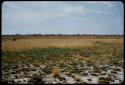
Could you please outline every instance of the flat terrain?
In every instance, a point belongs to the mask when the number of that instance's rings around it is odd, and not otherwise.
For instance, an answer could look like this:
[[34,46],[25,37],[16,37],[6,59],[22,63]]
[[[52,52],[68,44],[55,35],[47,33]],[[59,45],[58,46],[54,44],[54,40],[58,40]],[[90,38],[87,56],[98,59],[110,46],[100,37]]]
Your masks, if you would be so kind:
[[23,37],[24,38],[20,37],[18,39],[18,36],[16,41],[12,41],[12,38],[14,37],[8,37],[10,38],[3,37],[2,42],[2,51],[7,51],[7,50],[11,51],[16,50],[22,50],[26,49],[41,48],[55,47],[64,48],[72,48],[76,47],[74,48],[80,47],[93,46],[95,42],[99,41],[106,42],[111,42],[111,43],[118,40],[119,42],[123,43],[123,39],[121,38],[117,38],[117,39],[113,37],[105,38],[107,37],[100,38],[102,37],[96,37],[98,38],[94,37],[75,37],[69,36],[71,37],[67,36],[69,37],[55,37],[52,36],[48,37],[28,37],[30,38],[26,37],[27,38]]
[[28,84],[32,84],[36,83],[41,84],[86,84],[84,83],[91,84],[97,84],[122,83],[124,80],[124,51],[123,47],[124,47],[123,37],[109,36],[105,37],[99,36],[98,37],[90,36],[85,37],[85,36],[54,36],[43,36],[39,37],[25,36],[17,37],[19,36],[5,36],[3,37],[2,38],[2,81],[3,83]]

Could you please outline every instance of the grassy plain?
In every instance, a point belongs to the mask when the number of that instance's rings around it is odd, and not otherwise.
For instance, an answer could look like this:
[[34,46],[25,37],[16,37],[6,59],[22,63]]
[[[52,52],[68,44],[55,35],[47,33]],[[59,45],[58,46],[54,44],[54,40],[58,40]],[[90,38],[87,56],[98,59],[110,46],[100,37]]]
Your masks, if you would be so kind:
[[[15,65],[17,70],[21,65],[21,63],[24,64],[24,65],[29,63],[37,67],[42,66],[40,65],[45,65],[47,66],[43,69],[40,69],[47,74],[44,75],[47,75],[53,73],[55,74],[53,75],[59,75],[59,73],[57,72],[64,73],[62,72],[66,72],[70,73],[67,75],[72,75],[72,73],[81,75],[78,73],[84,72],[84,71],[83,67],[87,65],[88,66],[92,66],[95,68],[96,68],[100,65],[104,65],[119,66],[123,68],[124,59],[124,51],[123,47],[124,45],[123,41],[123,37],[118,38],[112,37],[87,37],[79,37],[75,36],[77,37],[50,37],[52,38],[46,37],[37,37],[23,38],[18,38],[18,36],[16,41],[12,41],[12,37],[9,39],[2,39],[2,66],[3,71],[8,71],[8,69],[12,69],[16,72],[13,68]],[[110,80],[111,83],[111,78],[108,82],[105,78],[105,80],[99,80],[98,83],[109,83]],[[29,71],[33,68],[29,69],[26,69],[21,68],[23,72],[25,73],[25,70],[28,71]],[[32,82],[32,77],[30,80],[30,83],[35,81],[38,82],[35,78]],[[39,76],[41,80],[42,79],[39,75],[37,78],[38,80]],[[54,70],[55,66],[57,70]],[[61,71],[59,71],[60,68]],[[79,66],[81,67],[76,67]]]
[[18,36],[16,41],[12,41],[12,38],[14,37],[3,37],[2,40],[2,51],[7,51],[7,50],[11,51],[16,50],[23,50],[27,49],[40,48],[56,47],[59,48],[76,48],[90,46],[94,46],[95,42],[99,41],[102,42],[106,42],[113,43],[114,41],[118,41],[118,42],[123,44],[123,39],[121,38],[117,38],[117,39],[113,37],[110,38],[109,36],[109,38],[107,37],[108,38],[104,37],[100,38],[96,37],[78,37],[80,36],[76,37],[78,36],[74,37],[70,36],[62,37],[57,37],[59,36],[55,37],[51,36],[49,37],[45,36],[47,37],[34,37],[26,38],[28,37],[24,38],[26,37],[21,38],[19,37],[18,39]]

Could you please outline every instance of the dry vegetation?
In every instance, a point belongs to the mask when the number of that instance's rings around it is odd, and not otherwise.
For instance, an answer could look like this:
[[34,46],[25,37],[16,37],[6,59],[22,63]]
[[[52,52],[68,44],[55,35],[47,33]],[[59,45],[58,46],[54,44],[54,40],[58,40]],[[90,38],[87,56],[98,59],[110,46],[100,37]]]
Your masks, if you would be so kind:
[[[39,38],[30,37],[28,40],[26,37],[26,40],[23,36],[23,38],[18,38],[18,37],[13,39],[13,37],[3,37],[2,42],[2,51],[8,51],[6,50],[12,51],[28,49],[39,48],[45,48],[52,47],[67,48],[72,48],[76,47],[74,48],[80,47],[93,46],[93,43],[97,41],[110,42],[115,42],[113,41],[117,40],[121,42],[123,42],[123,39],[106,38],[97,38],[89,37],[91,38],[85,37],[65,37],[67,38],[63,37],[51,37],[53,38],[45,37],[37,37]],[[15,40],[16,39],[18,40]]]
[[59,76],[60,71],[59,68],[55,67],[54,67],[52,71],[54,77],[55,76]]
[[[111,38],[103,38],[83,37],[85,38],[77,37],[72,37],[62,38],[58,37],[50,38],[32,38],[34,37],[24,39],[20,38],[15,38],[17,39],[13,41],[11,36],[10,38],[6,39],[2,38],[2,72],[3,70],[2,77],[3,81],[10,83],[50,83],[48,84],[55,83],[60,83],[62,84],[67,83],[65,84],[74,83],[78,84],[81,83],[109,83],[119,81],[118,83],[123,81],[121,77],[118,81],[117,76],[118,71],[122,72],[123,67],[124,60],[123,37],[114,39],[116,38],[115,37]],[[18,81],[20,78],[21,75],[22,80]],[[119,75],[123,76],[123,72]],[[111,73],[108,73],[110,69]],[[90,80],[90,75],[92,76]],[[18,77],[14,77],[17,76],[18,74]],[[27,80],[24,79],[27,78]],[[52,74],[53,76],[50,75]],[[106,77],[103,76],[105,75]],[[88,78],[87,80],[85,79]]]

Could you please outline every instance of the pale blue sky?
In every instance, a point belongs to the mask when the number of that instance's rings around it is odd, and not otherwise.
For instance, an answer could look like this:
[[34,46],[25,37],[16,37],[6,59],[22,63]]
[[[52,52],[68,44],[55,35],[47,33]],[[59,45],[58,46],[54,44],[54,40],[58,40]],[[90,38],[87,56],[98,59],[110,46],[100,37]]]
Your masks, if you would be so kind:
[[123,25],[124,19],[123,20],[124,15],[124,11],[123,3],[119,1],[4,1],[2,5],[2,34],[33,34],[37,33],[46,34],[123,34],[124,32],[124,23]]

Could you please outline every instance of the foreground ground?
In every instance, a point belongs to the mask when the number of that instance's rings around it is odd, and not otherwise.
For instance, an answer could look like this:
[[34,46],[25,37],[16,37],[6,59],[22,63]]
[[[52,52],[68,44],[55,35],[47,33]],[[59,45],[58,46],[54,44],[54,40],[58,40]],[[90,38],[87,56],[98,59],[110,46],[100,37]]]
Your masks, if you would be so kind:
[[32,84],[36,83],[53,84],[81,84],[88,83],[86,84],[95,83],[122,83],[124,80],[124,74],[123,69],[124,71],[124,64],[123,66],[124,60],[123,40],[122,38],[118,39],[113,38],[109,39],[105,38],[106,39],[94,38],[87,39],[83,38],[72,38],[64,39],[66,38],[59,39],[53,38],[55,39],[49,38],[51,39],[41,39],[37,38],[33,39],[32,38],[30,39],[18,39],[15,41],[10,40],[6,40],[2,41],[2,82],[11,83],[17,83],[17,84],[21,83]]

